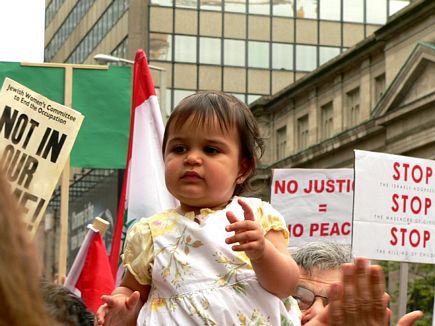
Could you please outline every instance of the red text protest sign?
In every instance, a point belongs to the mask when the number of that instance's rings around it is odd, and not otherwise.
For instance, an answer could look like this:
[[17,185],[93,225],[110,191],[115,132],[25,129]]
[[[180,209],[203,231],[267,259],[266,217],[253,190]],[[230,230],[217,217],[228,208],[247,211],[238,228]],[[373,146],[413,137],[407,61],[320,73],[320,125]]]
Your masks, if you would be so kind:
[[355,150],[355,189],[353,242],[352,240],[353,253],[375,259],[406,262],[435,263],[435,161],[381,153],[370,152]]
[[297,247],[306,242],[326,240],[349,245],[351,241],[351,228],[353,189],[353,169],[274,169],[271,190],[271,204],[283,215],[290,233],[289,247]]

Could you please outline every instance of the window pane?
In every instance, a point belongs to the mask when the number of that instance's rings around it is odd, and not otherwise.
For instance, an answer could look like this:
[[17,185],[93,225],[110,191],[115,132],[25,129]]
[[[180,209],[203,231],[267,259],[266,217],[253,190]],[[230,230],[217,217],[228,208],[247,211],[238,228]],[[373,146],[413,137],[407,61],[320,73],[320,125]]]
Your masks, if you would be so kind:
[[267,0],[260,0],[262,1],[254,0],[249,0],[249,13],[259,14],[268,15],[270,14],[270,2]]
[[221,40],[216,38],[211,38],[201,37],[200,40],[200,63],[211,64],[220,64],[221,62]]
[[200,3],[200,8],[203,9],[208,10],[221,11],[222,9],[222,1],[220,0],[201,0]]
[[310,71],[314,70],[317,66],[317,57],[316,48],[315,46],[297,45],[296,46],[296,70],[303,71]]
[[174,90],[174,108],[178,105],[181,100],[190,95],[196,92],[188,90]]
[[277,160],[283,159],[284,158],[286,153],[287,137],[287,130],[286,126],[284,126],[277,130],[276,135],[276,156]]
[[339,21],[341,16],[341,0],[321,0],[320,3],[320,19],[331,20],[335,20]]
[[298,149],[303,149],[307,147],[308,145],[308,115],[305,115],[297,120],[297,134],[298,140],[297,138]]
[[249,94],[248,93],[247,99],[248,105],[250,104],[261,97],[261,95]]
[[409,4],[410,1],[408,0],[390,0],[389,3],[389,15],[393,15],[394,14]]
[[172,39],[170,34],[164,34],[150,33],[150,58],[153,60],[163,60],[170,61],[172,58]]
[[334,103],[330,102],[321,107],[321,123],[322,121],[321,130],[321,138],[324,139],[328,138],[332,135],[333,129],[333,104]]
[[318,0],[297,0],[296,5],[296,9],[297,17],[304,18],[317,18],[317,12]]
[[269,43],[265,42],[248,41],[248,66],[250,67],[263,68],[269,68]]
[[287,44],[273,43],[272,46],[272,68],[274,69],[278,69],[293,70],[293,45]]
[[175,61],[182,62],[196,62],[196,37],[190,36],[184,36],[176,35],[175,38]]
[[364,14],[364,9],[363,0],[347,0],[343,2],[344,9],[343,7],[343,13],[344,21],[353,22],[363,22]]
[[321,65],[326,62],[338,55],[340,54],[340,48],[336,47],[320,47],[319,54],[319,64]]
[[288,0],[276,1],[272,0],[272,12],[274,16],[281,16],[292,17],[294,16],[293,9],[293,2],[292,0]]
[[225,11],[234,12],[240,12],[245,13],[246,11],[246,0],[225,0],[225,4],[224,7]]
[[245,66],[245,41],[233,40],[224,40],[224,65],[241,66]]
[[234,96],[244,103],[246,103],[245,100],[245,94],[235,93],[229,93]]
[[197,8],[197,0],[176,0],[175,5],[176,7],[183,8]]
[[387,5],[386,0],[366,0],[367,10],[367,23],[378,24],[383,24],[386,22],[387,14]]
[[173,4],[173,1],[171,0],[151,0],[151,4],[163,6],[170,6],[170,8]]

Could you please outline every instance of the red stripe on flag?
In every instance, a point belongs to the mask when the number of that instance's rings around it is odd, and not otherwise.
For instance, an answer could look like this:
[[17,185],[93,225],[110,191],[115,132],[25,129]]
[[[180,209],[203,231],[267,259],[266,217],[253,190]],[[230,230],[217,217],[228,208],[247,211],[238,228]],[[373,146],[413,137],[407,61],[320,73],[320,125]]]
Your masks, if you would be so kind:
[[156,94],[146,56],[142,49],[138,49],[135,56],[133,78],[133,82],[131,116],[128,149],[126,167],[124,175],[120,199],[118,208],[117,217],[112,244],[112,248],[110,258],[111,269],[115,279],[116,279],[121,249],[121,240],[125,214],[126,194],[129,174],[129,170],[132,151],[135,116],[135,109],[152,95],[156,95]]
[[106,249],[99,232],[95,232],[91,230],[90,232],[94,232],[93,238],[90,244],[83,267],[75,287],[81,291],[81,296],[87,307],[95,314],[99,306],[103,304],[101,300],[101,295],[109,295],[114,290],[115,286],[114,278],[109,269],[109,263]]

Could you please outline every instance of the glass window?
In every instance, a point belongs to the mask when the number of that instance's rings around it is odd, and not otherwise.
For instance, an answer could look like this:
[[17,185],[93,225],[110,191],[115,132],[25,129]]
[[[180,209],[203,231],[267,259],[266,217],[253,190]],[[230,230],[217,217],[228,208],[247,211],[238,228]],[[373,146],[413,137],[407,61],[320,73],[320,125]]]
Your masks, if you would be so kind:
[[407,6],[410,2],[409,0],[389,0],[389,15],[393,15],[394,14],[403,8]]
[[319,6],[320,4],[320,19],[325,20],[331,20],[340,21],[341,19],[341,0],[321,0]]
[[301,71],[310,71],[314,70],[317,66],[317,55],[316,48],[315,46],[301,45],[296,45],[296,70]]
[[351,22],[361,22],[361,24],[364,20],[364,0],[345,0],[347,1],[343,1],[343,17],[344,21]]
[[294,15],[293,1],[291,0],[284,0],[278,1],[272,0],[272,10],[273,16],[280,16],[293,17]]
[[354,126],[358,124],[359,122],[360,100],[360,95],[359,88],[357,88],[347,93],[347,97],[348,117],[349,127]]
[[171,61],[172,57],[172,39],[170,34],[166,34],[150,33],[150,58],[153,60],[160,60]]
[[332,136],[333,130],[333,103],[332,101],[322,106],[321,107],[321,137],[322,139],[326,139]]
[[381,98],[385,91],[386,85],[385,74],[381,74],[375,78],[375,100],[376,102]]
[[[168,117],[173,110],[171,106],[171,98],[172,94],[171,89],[167,88],[166,89],[166,93],[165,91],[166,96],[164,100],[164,104],[165,108],[164,112],[166,113],[167,117]],[[158,88],[156,88],[156,94],[160,100],[160,89]],[[161,104],[161,99],[159,103]]]
[[367,16],[367,23],[376,24],[385,24],[387,16],[387,5],[386,0],[366,0]]
[[293,45],[290,44],[274,43],[272,45],[272,68],[274,69],[278,69],[293,70]]
[[224,65],[237,66],[245,66],[245,41],[224,39]]
[[225,11],[234,12],[238,12],[245,13],[246,11],[246,0],[225,0],[225,2],[224,7]]
[[285,158],[286,153],[287,137],[287,130],[286,126],[279,128],[276,133],[276,156],[277,160],[279,160]]
[[172,7],[173,3],[173,1],[171,0],[151,0],[151,4],[154,5],[167,6]]
[[181,90],[177,89],[175,90],[174,91],[174,101],[173,106],[174,108],[178,105],[181,100],[190,95],[194,93],[195,93],[195,91],[187,90]]
[[298,149],[301,150],[307,147],[308,145],[308,135],[309,131],[308,126],[308,115],[305,115],[297,120],[297,133],[298,131],[297,139]]
[[269,68],[269,43],[265,42],[249,41],[248,44],[248,67],[263,68]]
[[175,44],[174,48],[175,52],[175,61],[182,62],[192,62],[192,63],[196,62],[196,48],[197,50],[196,41],[196,37],[192,36],[187,36],[175,35]]
[[175,6],[181,8],[192,8],[196,9],[197,7],[197,0],[175,0]]
[[296,5],[296,13],[297,17],[304,18],[312,18],[316,19],[317,18],[317,14],[318,0],[297,0]]
[[209,64],[216,64],[220,65],[221,63],[221,39],[215,38],[200,37],[200,46],[199,59],[200,63]]
[[326,62],[338,55],[340,54],[340,48],[338,47],[320,47],[319,52],[319,64],[321,65]]
[[205,10],[221,11],[222,9],[222,1],[220,0],[200,0],[200,9]]
[[248,105],[252,103],[261,97],[261,95],[252,94],[248,94],[247,97],[247,101]]
[[267,0],[260,0],[262,1],[256,0],[249,0],[249,7],[248,9],[249,13],[256,14],[270,15],[270,2]]
[[244,103],[246,102],[245,95],[246,94],[236,93],[229,93],[234,96]]

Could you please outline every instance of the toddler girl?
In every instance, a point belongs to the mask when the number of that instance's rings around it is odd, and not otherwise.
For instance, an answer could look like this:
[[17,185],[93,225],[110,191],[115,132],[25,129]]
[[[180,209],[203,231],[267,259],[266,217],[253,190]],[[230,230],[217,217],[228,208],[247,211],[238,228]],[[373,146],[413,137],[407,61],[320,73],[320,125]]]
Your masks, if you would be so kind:
[[99,325],[135,325],[136,321],[138,325],[300,325],[297,313],[288,312],[281,300],[293,293],[298,281],[298,267],[287,251],[288,232],[282,216],[267,203],[255,198],[238,197],[244,191],[249,190],[248,182],[263,151],[263,145],[255,118],[247,106],[233,96],[218,92],[205,92],[192,95],[182,100],[168,120],[163,141],[166,186],[171,194],[179,200],[180,206],[138,221],[128,232],[123,259],[126,271],[120,286],[109,296],[103,296],[104,303],[96,314]]

